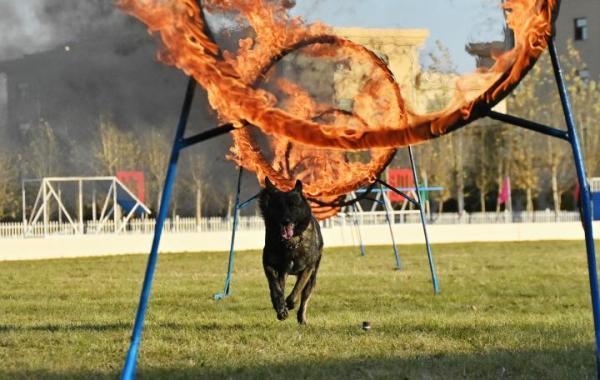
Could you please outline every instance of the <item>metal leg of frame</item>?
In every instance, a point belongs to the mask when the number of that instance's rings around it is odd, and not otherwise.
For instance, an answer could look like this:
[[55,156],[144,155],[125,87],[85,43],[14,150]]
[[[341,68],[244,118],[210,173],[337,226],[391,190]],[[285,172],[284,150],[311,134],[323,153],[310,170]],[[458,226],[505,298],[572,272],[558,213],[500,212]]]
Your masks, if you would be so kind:
[[190,78],[187,86],[185,98],[177,128],[162,193],[159,210],[156,221],[154,235],[150,255],[148,261],[139,304],[137,311],[130,344],[123,370],[121,375],[121,379],[128,380],[135,378],[136,367],[137,359],[145,317],[150,296],[153,277],[157,261],[159,244],[164,224],[167,214],[176,173],[179,154],[182,147],[180,143],[183,138],[190,110],[196,84],[194,80]]
[[439,294],[440,292],[439,284],[434,261],[433,259],[431,247],[428,236],[425,217],[420,192],[418,179],[417,175],[415,162],[411,146],[409,144],[408,149],[411,166],[413,174],[413,178],[416,190],[417,201],[419,209],[421,224],[422,224],[426,247],[428,259],[432,280],[434,290],[434,294]]
[[365,246],[362,239],[362,234],[360,228],[360,224],[358,220],[357,219],[358,208],[356,204],[352,205],[354,212],[354,214],[352,220],[353,220],[353,224],[357,233],[359,244],[361,256],[366,256],[366,251]]
[[591,199],[589,186],[583,157],[576,129],[576,127],[568,94],[565,84],[554,39],[549,43],[549,50],[560,97],[563,110],[568,131],[569,141],[571,145],[578,178],[580,186],[581,211],[585,237],[589,278],[595,335],[596,351],[597,376],[600,378],[600,304],[598,285],[598,279],[593,232]]
[[395,261],[396,264],[395,269],[400,271],[402,268],[401,261],[399,255],[393,231],[392,223],[386,200],[386,196],[381,183],[379,185],[380,193],[382,197],[381,203],[385,211],[386,219],[389,227]]
[[220,300],[230,295],[232,273],[234,265],[234,254],[235,240],[239,214],[240,208],[240,197],[243,168],[240,166],[239,168],[237,184],[235,204],[234,210],[232,231],[230,248],[229,255],[228,268],[224,285],[223,293],[214,294],[213,298],[216,300]]

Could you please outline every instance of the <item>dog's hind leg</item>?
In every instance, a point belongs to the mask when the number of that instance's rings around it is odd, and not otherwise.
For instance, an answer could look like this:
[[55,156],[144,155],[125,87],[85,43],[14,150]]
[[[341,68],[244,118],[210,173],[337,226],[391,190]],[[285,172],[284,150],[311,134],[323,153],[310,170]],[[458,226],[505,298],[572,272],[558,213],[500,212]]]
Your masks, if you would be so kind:
[[297,279],[293,289],[286,299],[286,305],[289,311],[290,310],[294,309],[299,297],[301,293],[307,285],[310,280],[313,273],[315,269],[313,268],[308,268],[301,272]]
[[306,324],[307,322],[306,316],[306,312],[309,300],[316,284],[316,280],[319,264],[318,262],[317,264],[301,294],[301,301],[300,306],[297,313],[297,319],[299,324]]
[[284,300],[284,294],[286,274],[284,273],[280,273],[273,268],[269,266],[264,266],[265,272],[269,285],[270,293],[272,304],[277,314],[277,319],[281,320],[285,320],[288,316],[288,311],[285,305]]

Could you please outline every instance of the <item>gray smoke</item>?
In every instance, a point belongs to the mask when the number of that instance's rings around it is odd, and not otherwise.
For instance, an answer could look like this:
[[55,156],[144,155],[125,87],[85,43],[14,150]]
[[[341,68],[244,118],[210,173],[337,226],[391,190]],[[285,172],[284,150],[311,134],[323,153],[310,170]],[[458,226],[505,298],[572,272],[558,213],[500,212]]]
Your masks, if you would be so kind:
[[29,54],[51,49],[74,40],[83,32],[88,33],[110,27],[120,27],[125,21],[126,17],[115,8],[111,1],[105,0],[0,0],[0,44],[0,60],[14,59]]
[[[94,175],[95,147],[99,145],[98,122],[100,115],[109,115],[120,129],[131,132],[141,143],[143,134],[150,129],[159,130],[170,142],[179,116],[187,79],[181,71],[156,61],[157,42],[149,36],[145,26],[116,8],[112,0],[0,0],[0,115],[0,149],[13,155],[27,156],[28,139],[39,120],[44,120],[53,128],[65,150],[64,161],[57,175]],[[204,167],[213,190],[215,207],[224,208],[236,176],[235,167],[224,158],[232,141],[227,135],[184,154],[194,154]],[[216,126],[217,122],[215,115],[208,106],[204,91],[198,88],[187,133],[192,134]],[[194,202],[187,200],[179,202],[180,210]],[[181,170],[179,181],[185,181],[186,172]],[[250,185],[251,175],[247,175],[246,186]]]

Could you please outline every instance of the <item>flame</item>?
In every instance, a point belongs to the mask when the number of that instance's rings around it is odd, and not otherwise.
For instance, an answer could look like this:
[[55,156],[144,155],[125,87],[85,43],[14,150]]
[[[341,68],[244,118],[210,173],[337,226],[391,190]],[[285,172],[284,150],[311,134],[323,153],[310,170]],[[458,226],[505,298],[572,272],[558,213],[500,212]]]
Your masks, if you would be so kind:
[[[552,33],[552,25],[558,9],[558,0],[506,0],[503,4],[507,18],[507,25],[514,32],[515,45],[513,49],[496,56],[494,65],[489,69],[462,76],[457,80],[453,98],[440,112],[419,114],[407,108],[392,74],[384,62],[368,49],[333,34],[327,26],[320,24],[305,24],[300,18],[289,18],[285,1],[265,0],[206,0],[201,8],[195,0],[119,0],[117,6],[146,24],[150,32],[159,34],[162,45],[158,59],[184,71],[206,89],[210,103],[222,119],[240,127],[232,133],[234,143],[230,157],[243,167],[256,173],[260,183],[267,175],[279,188],[290,189],[296,179],[304,180],[306,193],[314,200],[313,210],[322,218],[335,214],[340,208],[326,205],[355,189],[373,182],[391,160],[397,147],[420,143],[453,130],[479,117],[511,91],[532,66],[545,48]],[[362,74],[354,85],[350,109],[343,109],[333,101],[316,100],[315,95],[296,82],[276,77],[274,73],[279,62],[299,52],[306,57],[339,62]],[[239,40],[237,52],[222,51],[212,38],[204,17],[204,11],[236,14],[236,21],[251,31],[248,36]],[[259,133],[267,137],[271,158],[267,158],[265,147],[261,149],[255,137]]]

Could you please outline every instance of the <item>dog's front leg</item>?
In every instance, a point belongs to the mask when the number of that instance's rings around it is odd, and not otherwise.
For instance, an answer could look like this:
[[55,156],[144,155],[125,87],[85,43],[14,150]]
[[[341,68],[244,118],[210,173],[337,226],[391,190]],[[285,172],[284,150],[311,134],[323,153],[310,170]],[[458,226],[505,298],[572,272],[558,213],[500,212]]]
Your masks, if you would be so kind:
[[285,320],[288,316],[288,311],[285,304],[284,300],[285,282],[285,273],[280,273],[272,267],[268,266],[264,267],[267,280],[268,280],[272,304],[277,314],[277,318],[280,320]]
[[304,289],[307,283],[311,277],[313,272],[314,272],[314,268],[308,268],[301,272],[297,279],[294,287],[292,291],[286,299],[286,305],[289,310],[294,309],[299,297],[301,293]]

